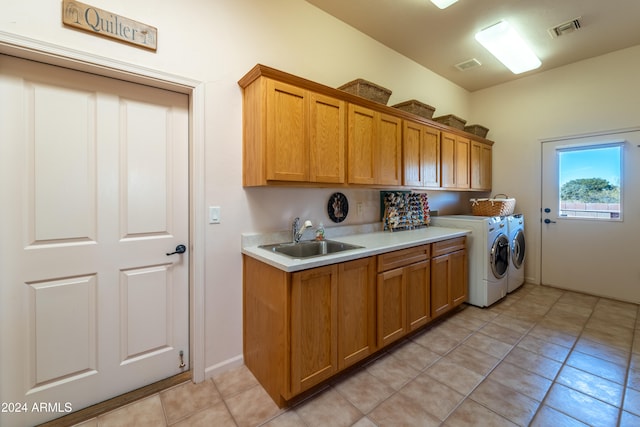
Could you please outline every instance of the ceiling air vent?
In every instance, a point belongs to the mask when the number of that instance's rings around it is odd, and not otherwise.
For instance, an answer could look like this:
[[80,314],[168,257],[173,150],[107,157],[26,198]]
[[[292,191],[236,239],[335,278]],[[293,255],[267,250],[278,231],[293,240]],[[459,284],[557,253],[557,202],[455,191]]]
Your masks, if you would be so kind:
[[481,64],[477,59],[473,58],[462,62],[455,65],[455,67],[461,71],[465,71],[474,68],[481,66]]
[[552,38],[556,38],[567,34],[575,31],[581,28],[581,23],[580,21],[581,17],[578,17],[560,24],[552,28],[548,29],[548,32]]

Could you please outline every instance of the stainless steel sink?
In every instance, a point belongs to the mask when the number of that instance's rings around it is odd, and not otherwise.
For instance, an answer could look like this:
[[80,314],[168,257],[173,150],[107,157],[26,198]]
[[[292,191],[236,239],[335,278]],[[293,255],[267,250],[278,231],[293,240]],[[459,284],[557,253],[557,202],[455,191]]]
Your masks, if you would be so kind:
[[284,243],[265,245],[259,246],[260,248],[288,256],[292,258],[308,258],[332,254],[348,250],[362,248],[362,246],[355,245],[329,240],[325,240],[321,241],[302,241],[298,243]]

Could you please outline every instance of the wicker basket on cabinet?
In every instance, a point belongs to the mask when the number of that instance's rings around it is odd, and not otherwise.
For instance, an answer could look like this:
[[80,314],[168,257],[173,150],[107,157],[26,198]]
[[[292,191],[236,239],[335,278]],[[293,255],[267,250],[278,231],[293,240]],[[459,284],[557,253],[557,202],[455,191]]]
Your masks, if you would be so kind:
[[[508,198],[508,196],[504,194],[497,194],[494,198],[480,199],[470,199],[472,206],[472,214],[476,216],[504,216],[513,214],[515,208],[516,200],[515,198]],[[504,196],[504,198],[498,198],[498,196]]]

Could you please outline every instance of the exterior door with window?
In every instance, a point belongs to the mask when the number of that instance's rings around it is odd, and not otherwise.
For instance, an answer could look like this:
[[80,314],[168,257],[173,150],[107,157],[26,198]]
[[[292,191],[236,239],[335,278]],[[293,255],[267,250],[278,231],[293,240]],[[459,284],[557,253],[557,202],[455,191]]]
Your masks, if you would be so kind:
[[[170,255],[179,244],[189,247],[188,198],[188,96],[177,93],[0,55],[0,176],[1,180],[0,299],[0,401],[24,403],[25,411],[0,414],[0,426],[38,424],[182,372],[189,369],[189,252]],[[32,406],[45,404],[44,411]]]
[[542,141],[541,283],[546,285],[638,303],[640,299],[640,264],[638,260],[638,245],[640,241],[640,192],[638,188],[640,181],[640,129],[585,136]]

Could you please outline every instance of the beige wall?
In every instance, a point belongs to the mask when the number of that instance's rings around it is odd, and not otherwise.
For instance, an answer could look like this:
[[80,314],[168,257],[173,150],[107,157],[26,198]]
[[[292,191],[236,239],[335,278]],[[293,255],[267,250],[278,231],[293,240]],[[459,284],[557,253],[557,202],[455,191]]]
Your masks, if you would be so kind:
[[[539,198],[539,138],[637,125],[638,76],[640,72],[640,47],[635,48],[471,94],[327,15],[302,0],[190,0],[176,1],[87,0],[83,2],[158,27],[158,51],[154,53],[63,27],[61,23],[61,1],[42,0],[4,1],[0,22],[0,31],[7,32],[206,82],[206,204],[222,206],[222,224],[206,226],[206,365],[211,373],[242,355],[242,324],[240,233],[287,229],[294,215],[330,224],[325,212],[326,199],[336,189],[243,189],[241,185],[241,93],[236,81],[258,62],[331,86],[337,86],[360,76],[394,90],[389,104],[415,98],[436,106],[436,115],[453,113],[490,128],[490,138],[494,139],[494,190],[518,197],[518,209],[527,215],[528,260],[527,277],[536,282],[539,268],[537,249]],[[344,190],[351,203],[362,202],[365,209],[362,217],[349,216],[347,224],[378,221],[378,192],[371,190]],[[431,206],[445,214],[468,208],[469,193],[431,192]]]
[[[516,209],[526,215],[526,231],[527,245],[526,278],[534,283],[540,283],[540,253],[541,139],[638,126],[640,122],[640,45],[491,88],[471,93],[471,110],[473,122],[483,123],[491,129],[490,137],[495,140],[493,162],[493,191],[507,194],[517,199]],[[594,249],[599,244],[594,241]]]
[[[206,225],[206,366],[210,374],[239,359],[242,353],[242,319],[240,233],[255,231],[287,230],[293,217],[298,216],[331,225],[326,212],[326,201],[334,189],[243,189],[241,185],[241,91],[236,82],[256,63],[261,63],[334,87],[360,76],[394,90],[389,104],[416,98],[435,106],[438,114],[455,113],[463,117],[469,114],[469,93],[336,20],[302,0],[191,0],[175,1],[87,0],[83,2],[158,28],[158,49],[155,53],[64,27],[61,23],[61,1],[41,0],[25,0],[20,2],[3,2],[0,18],[0,31],[6,32],[206,82],[206,205],[222,206],[220,225]],[[378,221],[379,194],[372,190],[344,190],[352,205],[362,201],[365,213],[357,218],[353,210],[345,224],[364,223]],[[431,205],[445,213],[453,213],[456,205],[467,208],[469,193],[442,193],[432,195]]]

